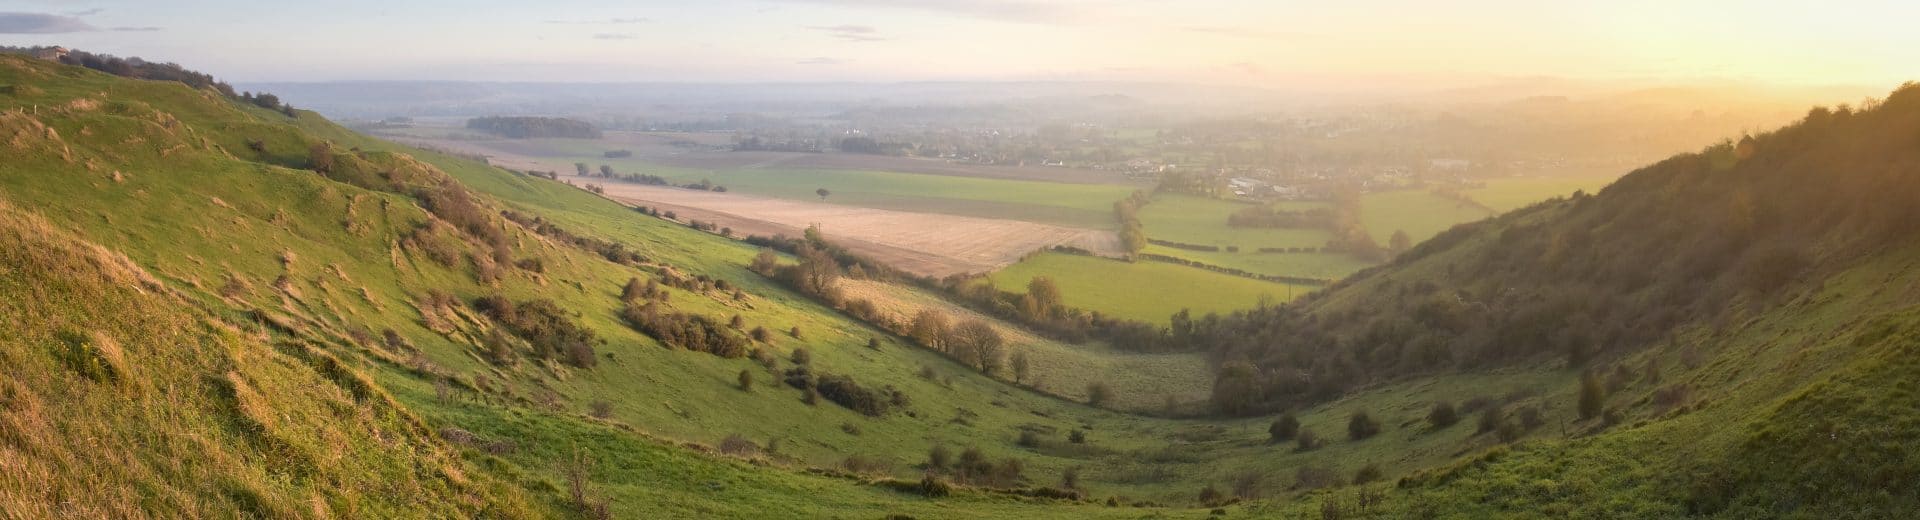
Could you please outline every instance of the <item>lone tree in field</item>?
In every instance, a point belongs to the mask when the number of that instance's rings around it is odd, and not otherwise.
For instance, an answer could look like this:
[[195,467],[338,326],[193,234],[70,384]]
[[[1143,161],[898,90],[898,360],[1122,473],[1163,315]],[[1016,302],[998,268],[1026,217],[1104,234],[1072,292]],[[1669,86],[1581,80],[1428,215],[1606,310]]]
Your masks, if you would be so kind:
[[998,369],[1004,355],[1004,338],[987,323],[978,319],[970,319],[960,323],[952,329],[950,341],[952,345],[952,353],[963,361],[974,366],[984,373],[991,373]]
[[815,193],[824,201],[831,193],[830,191],[825,188],[818,188]]
[[599,170],[602,176],[608,177],[612,177],[614,173],[613,168],[609,165],[603,165],[605,164],[599,166]]
[[576,171],[576,175],[584,177],[589,175],[590,169],[586,163],[582,162],[575,162]]

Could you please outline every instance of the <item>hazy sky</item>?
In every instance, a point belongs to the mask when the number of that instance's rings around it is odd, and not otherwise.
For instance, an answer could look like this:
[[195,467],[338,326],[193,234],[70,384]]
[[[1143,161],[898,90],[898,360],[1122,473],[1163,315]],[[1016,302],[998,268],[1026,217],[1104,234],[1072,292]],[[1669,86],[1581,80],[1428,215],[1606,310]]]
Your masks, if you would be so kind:
[[1696,1],[1406,0],[1302,1],[1280,0],[768,0],[602,1],[570,0],[352,0],[285,2],[274,0],[0,0],[0,45],[52,44],[180,62],[233,80],[448,79],[563,81],[1074,80],[1168,80],[1247,85],[1466,84],[1500,78],[1547,76],[1581,79],[1731,79],[1813,84],[1846,83],[1890,86],[1920,76],[1920,1]]

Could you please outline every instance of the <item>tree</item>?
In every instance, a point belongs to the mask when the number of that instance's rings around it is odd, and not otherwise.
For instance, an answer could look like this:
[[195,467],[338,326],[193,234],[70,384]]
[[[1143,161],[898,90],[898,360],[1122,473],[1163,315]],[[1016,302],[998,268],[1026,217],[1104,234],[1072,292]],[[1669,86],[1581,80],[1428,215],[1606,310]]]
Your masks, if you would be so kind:
[[590,169],[587,163],[581,162],[576,162],[575,164],[577,177],[578,176],[584,177],[589,175]]
[[751,371],[747,369],[744,369],[739,372],[738,379],[739,388],[744,391],[750,391],[753,385],[753,377]]
[[1291,440],[1296,436],[1300,428],[1300,424],[1297,418],[1291,413],[1285,413],[1275,419],[1270,425],[1268,431],[1271,442],[1279,442]]
[[912,322],[909,335],[917,342],[925,347],[936,350],[945,351],[947,347],[946,340],[950,332],[950,327],[947,315],[939,311],[931,309],[924,309],[917,313]]
[[1378,434],[1380,430],[1380,424],[1372,418],[1364,411],[1358,411],[1351,415],[1348,426],[1350,439],[1358,441],[1366,439]]
[[1036,276],[1027,285],[1027,295],[1033,298],[1039,315],[1034,318],[1046,318],[1051,316],[1055,310],[1062,305],[1062,292],[1051,278],[1043,276]]
[[1011,356],[1010,363],[1014,377],[1015,383],[1021,383],[1026,379],[1030,368],[1028,359],[1024,351],[1017,351]]
[[1004,338],[985,321],[977,319],[970,319],[957,324],[951,332],[952,353],[962,361],[974,366],[984,373],[991,373],[998,369],[1004,355]]
[[1578,406],[1580,415],[1583,420],[1601,416],[1605,403],[1605,390],[1598,376],[1590,371],[1583,375],[1580,389]]
[[818,188],[815,192],[820,198],[823,202],[831,193],[828,189],[824,188]]
[[1396,230],[1390,237],[1388,246],[1390,254],[1397,255],[1403,253],[1411,248],[1412,242],[1410,238],[1404,230]]
[[611,177],[615,174],[613,168],[609,165],[603,165],[605,164],[599,166],[599,170],[603,177]]
[[321,173],[331,173],[335,165],[334,154],[329,143],[323,142],[310,146],[310,161],[313,171]]

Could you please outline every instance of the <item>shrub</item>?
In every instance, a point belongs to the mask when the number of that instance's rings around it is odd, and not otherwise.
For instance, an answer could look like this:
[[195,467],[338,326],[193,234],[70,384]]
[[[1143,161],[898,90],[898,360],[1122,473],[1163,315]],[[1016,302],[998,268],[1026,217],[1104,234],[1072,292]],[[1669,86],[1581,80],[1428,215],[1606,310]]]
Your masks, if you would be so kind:
[[1224,495],[1213,485],[1209,484],[1201,489],[1198,494],[1198,499],[1201,503],[1209,505],[1217,504],[1224,499]]
[[1318,449],[1322,444],[1320,440],[1312,430],[1305,428],[1300,428],[1295,436],[1296,447],[1295,452],[1304,452]]
[[1586,420],[1600,416],[1605,405],[1605,391],[1599,378],[1594,374],[1590,372],[1583,375],[1578,400],[1578,408],[1581,419]]
[[1434,403],[1426,419],[1433,429],[1443,429],[1449,427],[1458,422],[1459,417],[1453,405],[1444,401]]
[[1062,473],[1061,486],[1066,489],[1073,490],[1079,488],[1079,468],[1075,467],[1067,467]]
[[1363,411],[1359,411],[1350,416],[1348,427],[1349,435],[1350,439],[1358,441],[1366,439],[1376,435],[1380,432],[1380,424]]
[[590,415],[595,418],[602,419],[606,419],[612,417],[613,413],[613,406],[610,402],[604,401],[593,401],[590,405]]
[[1505,414],[1499,405],[1492,405],[1486,407],[1482,412],[1479,419],[1476,434],[1482,434],[1495,431],[1506,421]]
[[736,456],[751,456],[760,452],[760,447],[753,442],[738,434],[731,434],[722,440],[718,447],[719,451],[724,454]]
[[1111,397],[1111,391],[1107,385],[1103,382],[1095,382],[1088,385],[1088,396],[1087,401],[1089,405],[1097,407],[1106,403]]
[[1083,444],[1087,441],[1085,430],[1076,429],[1069,433],[1069,442],[1076,444]]
[[940,498],[950,496],[952,489],[950,484],[932,473],[928,473],[923,478],[920,485],[920,493],[930,498]]
[[766,343],[770,342],[771,338],[771,333],[763,327],[757,326],[748,334],[752,340],[757,342]]
[[753,384],[753,376],[751,370],[747,369],[744,369],[739,372],[738,379],[738,386],[741,391],[751,391]]
[[1017,444],[1022,447],[1035,448],[1040,445],[1040,440],[1037,433],[1031,430],[1022,430],[1018,437]]
[[811,359],[809,350],[805,348],[795,348],[790,355],[790,361],[796,365],[809,365]]
[[1376,481],[1381,479],[1383,474],[1379,467],[1375,464],[1370,463],[1357,470],[1353,478],[1352,483],[1358,485]]
[[630,302],[620,316],[634,329],[673,347],[707,353],[727,358],[744,357],[748,352],[748,341],[715,320],[704,315],[661,310],[662,306],[656,303],[637,304]]
[[1300,422],[1290,413],[1285,413],[1275,419],[1270,425],[1268,431],[1270,438],[1270,442],[1281,442],[1292,440],[1300,429]]
[[850,473],[865,475],[882,475],[891,472],[891,465],[883,460],[876,458],[858,455],[852,455],[843,460],[841,469]]
[[943,469],[947,467],[952,457],[949,449],[944,445],[935,445],[930,449],[927,463],[929,468],[934,469]]

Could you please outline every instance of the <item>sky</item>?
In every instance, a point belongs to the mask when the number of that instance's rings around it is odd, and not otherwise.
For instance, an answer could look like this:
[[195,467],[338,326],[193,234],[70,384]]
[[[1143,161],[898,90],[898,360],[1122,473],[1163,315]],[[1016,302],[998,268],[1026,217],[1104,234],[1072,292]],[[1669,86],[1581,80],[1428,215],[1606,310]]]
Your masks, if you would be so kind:
[[1736,80],[1795,85],[1894,85],[1920,77],[1920,1],[1734,1],[1348,0],[685,0],[681,1],[493,0],[97,0],[0,0],[0,45],[59,45],[112,54],[176,62],[234,81],[426,80],[742,82],[988,80],[1084,80],[1163,81],[1265,87],[1306,85],[1331,89],[1387,85],[1465,86],[1508,78],[1546,77],[1585,80]]

